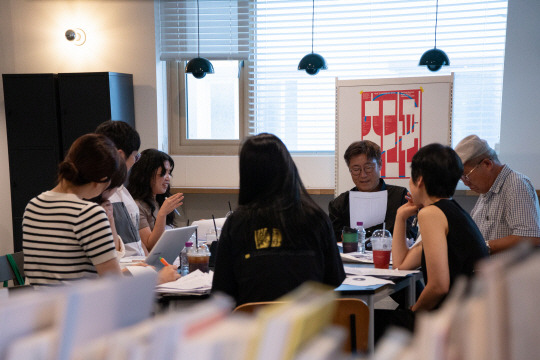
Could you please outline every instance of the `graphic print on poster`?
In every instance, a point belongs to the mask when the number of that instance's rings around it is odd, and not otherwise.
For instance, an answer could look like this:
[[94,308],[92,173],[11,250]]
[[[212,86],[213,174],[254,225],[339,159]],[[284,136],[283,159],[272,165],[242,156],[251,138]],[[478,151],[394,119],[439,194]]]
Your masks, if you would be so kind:
[[416,89],[393,91],[360,91],[362,101],[361,106],[361,140],[370,140],[380,145],[382,154],[382,162],[381,177],[388,179],[402,179],[410,177],[410,164],[414,155],[421,146],[422,130],[422,99],[423,87]]

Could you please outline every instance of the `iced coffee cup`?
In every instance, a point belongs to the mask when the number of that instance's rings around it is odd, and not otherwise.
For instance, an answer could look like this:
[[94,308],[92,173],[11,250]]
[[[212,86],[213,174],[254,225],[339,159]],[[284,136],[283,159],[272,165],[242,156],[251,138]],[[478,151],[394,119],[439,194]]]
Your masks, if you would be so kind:
[[376,230],[371,237],[371,241],[373,253],[373,262],[375,268],[384,269],[388,269],[390,260],[392,241],[392,237],[391,233],[387,230]]
[[187,255],[189,268],[189,274],[196,270],[199,270],[203,272],[209,272],[209,264],[210,252],[206,245],[202,245],[197,249],[193,248]]

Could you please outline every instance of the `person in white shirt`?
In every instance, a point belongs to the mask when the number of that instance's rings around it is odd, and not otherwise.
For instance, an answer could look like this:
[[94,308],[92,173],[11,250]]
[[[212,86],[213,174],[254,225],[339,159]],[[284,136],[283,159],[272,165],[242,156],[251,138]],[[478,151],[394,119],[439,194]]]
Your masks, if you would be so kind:
[[[108,198],[113,207],[113,215],[116,229],[125,246],[125,256],[144,256],[149,253],[145,246],[141,241],[139,230],[140,213],[137,205],[127,189],[122,185]],[[139,134],[127,123],[120,121],[107,121],[100,124],[96,129],[96,133],[104,135],[113,141],[121,157],[125,160],[128,172],[141,155],[138,152],[141,143]]]
[[540,210],[538,198],[533,184],[527,176],[513,170],[507,165],[501,163],[495,151],[489,146],[487,142],[475,135],[469,135],[459,142],[455,149],[462,161],[464,170],[461,179],[465,185],[480,195],[471,213],[472,218],[478,226],[491,252],[494,253],[505,250],[523,241],[528,241],[537,246],[540,245]]

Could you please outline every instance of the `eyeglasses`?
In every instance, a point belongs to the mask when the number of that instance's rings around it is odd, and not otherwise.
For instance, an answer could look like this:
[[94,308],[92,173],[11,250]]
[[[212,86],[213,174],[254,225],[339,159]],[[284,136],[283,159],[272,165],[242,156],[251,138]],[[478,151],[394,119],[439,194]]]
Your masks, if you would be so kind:
[[483,161],[485,159],[482,159],[465,175],[463,175],[461,176],[461,180],[465,182],[465,181],[470,182],[470,178],[469,177],[478,167]]
[[356,166],[348,169],[352,175],[359,175],[363,169],[363,172],[367,175],[372,174],[376,167],[376,164],[372,163],[367,163],[369,164],[364,165],[364,167],[358,166]]

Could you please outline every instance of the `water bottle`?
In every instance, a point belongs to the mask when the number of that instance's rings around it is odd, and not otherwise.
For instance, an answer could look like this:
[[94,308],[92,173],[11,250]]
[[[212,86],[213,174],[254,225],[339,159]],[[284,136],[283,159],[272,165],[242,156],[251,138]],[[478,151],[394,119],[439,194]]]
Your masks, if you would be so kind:
[[180,254],[180,272],[182,276],[187,275],[189,272],[188,252],[192,249],[193,243],[189,241],[185,243],[185,245]]
[[357,224],[356,228],[358,233],[359,251],[362,253],[365,253],[365,246],[366,236],[366,232],[363,226],[363,222],[359,222],[355,223]]

